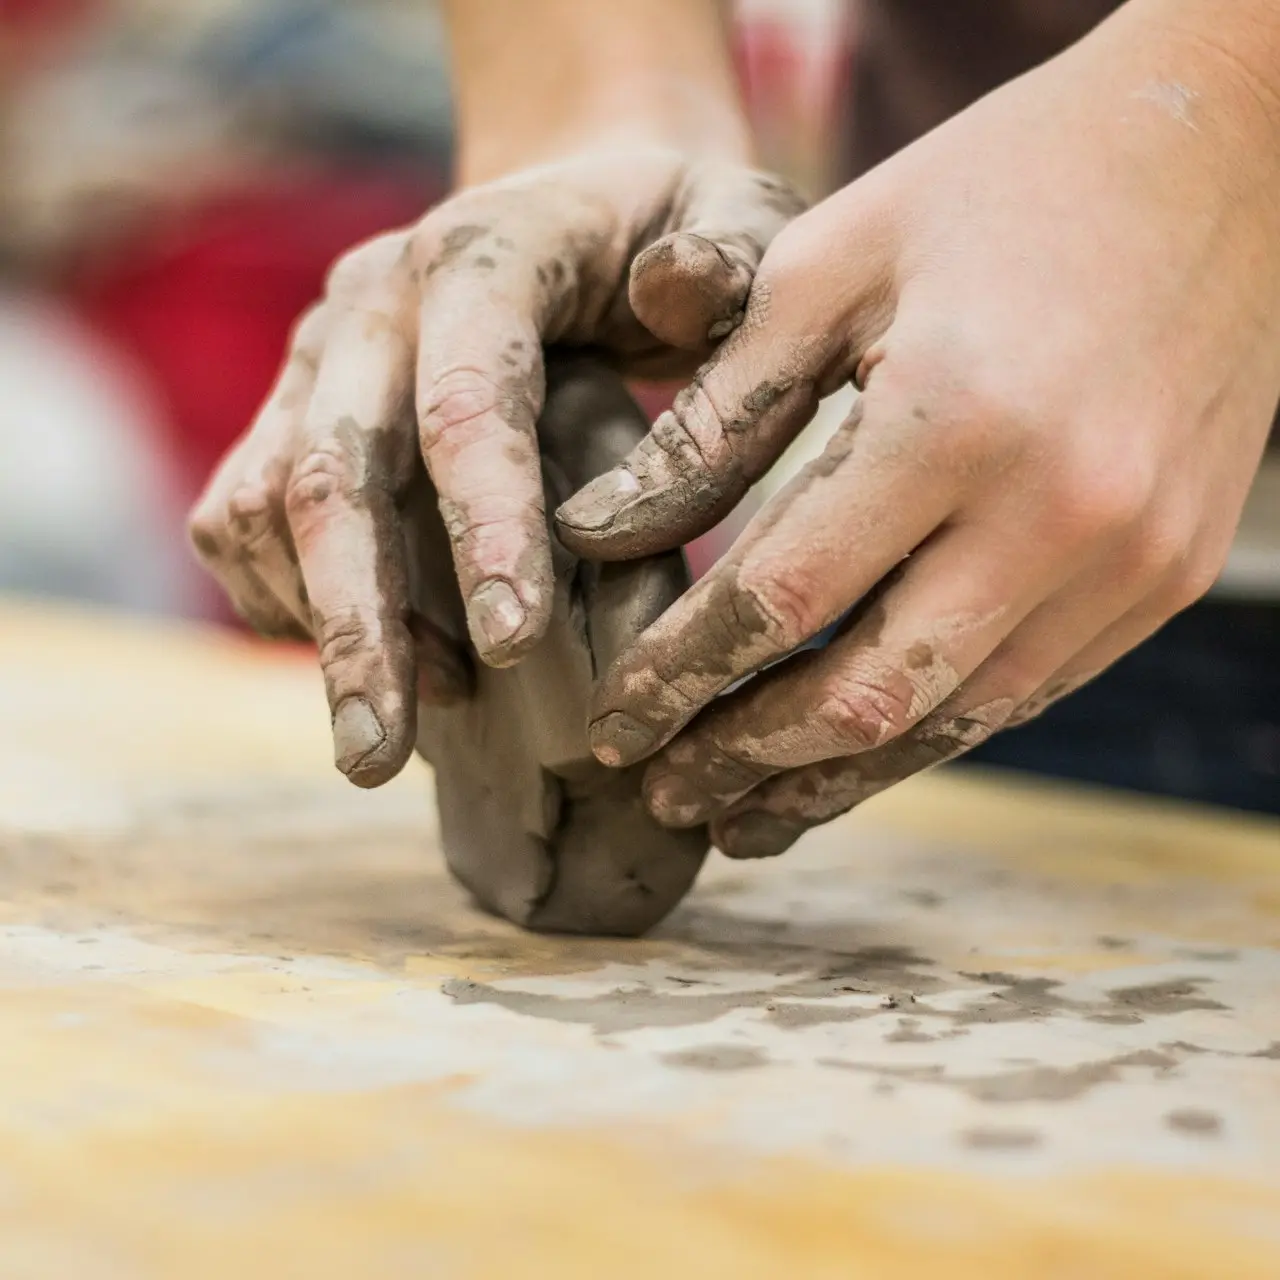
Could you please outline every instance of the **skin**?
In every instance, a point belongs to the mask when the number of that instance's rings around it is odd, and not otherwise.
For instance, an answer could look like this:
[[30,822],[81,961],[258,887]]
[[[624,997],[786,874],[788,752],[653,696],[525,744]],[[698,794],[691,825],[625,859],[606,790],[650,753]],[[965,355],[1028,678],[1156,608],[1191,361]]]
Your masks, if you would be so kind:
[[[651,812],[670,826],[709,822],[718,847],[742,858],[780,853],[804,830],[1038,712],[1120,657],[1211,586],[1224,561],[1280,395],[1280,19],[1275,3],[1210,4],[1205,0],[1133,0],[1075,48],[991,95],[792,223],[763,259],[744,322],[622,467],[588,486],[557,513],[561,538],[579,554],[604,559],[649,553],[703,531],[738,500],[810,418],[819,397],[852,379],[863,394],[824,452],[757,517],[732,552],[611,667],[594,700],[592,735],[597,758],[619,767],[653,755],[644,784]],[[835,622],[835,639],[756,675]]]
[[[424,458],[441,499],[475,647],[490,665],[517,661],[546,627],[550,577],[531,429],[541,398],[540,343],[594,346],[623,368],[675,371],[732,333],[628,462],[559,511],[559,538],[580,556],[619,560],[673,546],[716,523],[807,422],[819,397],[852,379],[865,393],[824,454],[761,514],[729,558],[614,663],[595,696],[592,732],[597,758],[623,767],[652,756],[646,786],[651,811],[675,827],[710,820],[717,844],[737,857],[778,853],[802,830],[1034,713],[1100,671],[1208,588],[1223,562],[1280,388],[1278,322],[1280,14],[1272,0],[1132,0],[1079,46],[987,98],[795,222],[759,257],[795,206],[783,189],[750,174],[716,6],[688,1],[460,0],[452,7],[463,149],[460,195],[415,227],[360,248],[337,265],[323,306],[303,322],[277,392],[213,483],[192,528],[199,551],[259,626],[314,633],[327,679],[339,765],[363,786],[393,775],[413,743],[413,681],[451,700],[449,665],[406,605],[394,526],[401,489]],[[833,641],[765,671],[832,623]],[[563,51],[555,73],[528,49]]]
[[[459,0],[448,8],[458,88],[460,190],[417,223],[353,248],[333,266],[322,301],[299,323],[279,380],[255,422],[218,469],[191,518],[192,544],[245,618],[263,633],[314,637],[333,718],[335,763],[358,786],[376,786],[398,773],[413,749],[418,702],[450,705],[466,692],[456,661],[410,604],[399,512],[424,463],[439,498],[473,644],[483,662],[500,668],[518,661],[545,636],[554,600],[552,565],[535,428],[544,397],[543,344],[590,348],[626,373],[687,377],[740,320],[756,266],[768,243],[802,205],[783,183],[751,167],[718,5],[707,0],[638,0],[618,8],[579,0]],[[562,58],[529,57],[550,34]]]

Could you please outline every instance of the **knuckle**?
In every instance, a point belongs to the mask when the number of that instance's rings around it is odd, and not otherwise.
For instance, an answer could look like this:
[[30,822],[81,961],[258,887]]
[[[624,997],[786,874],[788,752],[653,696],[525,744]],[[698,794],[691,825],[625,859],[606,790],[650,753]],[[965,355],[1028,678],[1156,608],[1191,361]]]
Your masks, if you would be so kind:
[[540,546],[546,538],[546,522],[543,509],[532,496],[529,504],[513,507],[506,501],[494,503],[491,510],[486,510],[481,495],[476,495],[470,502],[461,502],[441,497],[439,502],[442,518],[457,560],[486,576],[522,576],[529,568],[530,549]]
[[910,711],[907,700],[888,686],[863,679],[838,682],[825,692],[818,704],[817,715],[819,721],[843,749],[857,753],[882,746],[894,736],[909,719]]
[[351,457],[335,445],[330,447],[316,447],[305,454],[295,466],[286,486],[284,498],[285,508],[290,517],[305,515],[331,501],[335,495],[348,496],[361,488]]
[[716,477],[728,443],[721,422],[721,418],[704,385],[699,381],[678,395],[670,411],[661,414],[652,427],[650,437],[654,445],[667,459],[677,474]]
[[1132,533],[1148,510],[1154,490],[1154,479],[1140,467],[1115,465],[1099,466],[1095,459],[1088,462],[1067,463],[1045,503],[1045,513],[1056,530],[1066,534],[1074,540],[1086,543]]
[[727,740],[700,743],[702,758],[697,764],[705,786],[713,795],[736,796],[752,788],[771,772],[769,768],[752,760],[749,753],[749,743]]
[[942,473],[978,481],[1002,470],[1028,450],[1031,422],[1052,433],[1029,407],[1030,396],[1018,385],[1015,377],[986,357],[968,359],[966,339],[956,339],[952,346],[942,337],[930,336],[920,339],[909,337],[891,343],[866,392],[867,417],[906,428],[929,441],[921,460]]
[[316,620],[316,641],[320,664],[330,674],[349,666],[372,648],[377,632],[376,622],[367,611],[358,607],[347,607],[331,611],[327,616]]
[[348,252],[337,259],[330,267],[325,278],[324,293],[327,298],[338,303],[346,302],[358,295],[368,279],[368,267],[358,248]]
[[1145,522],[1133,531],[1114,561],[1115,568],[1121,581],[1137,587],[1177,580],[1186,557],[1186,541],[1182,530],[1155,522]]
[[337,302],[347,302],[362,297],[369,288],[379,286],[403,258],[405,241],[403,233],[393,232],[377,236],[358,244],[345,252],[334,261],[325,277],[325,297]]
[[1009,364],[992,355],[987,337],[972,323],[961,319],[932,317],[925,321],[915,320],[891,330],[885,341],[885,355],[876,377],[897,400],[910,401],[916,420],[948,428],[991,426],[1014,427],[1028,420],[1031,397],[1022,387],[1023,379]]
[[419,431],[424,449],[429,449],[451,434],[465,428],[493,412],[508,417],[511,408],[503,402],[508,398],[492,377],[481,369],[470,366],[458,366],[444,372],[434,379],[420,406],[419,413]]
[[1185,558],[1173,571],[1162,594],[1163,601],[1170,614],[1177,613],[1199,601],[1215,586],[1226,563],[1226,552],[1216,552],[1211,555],[1196,555]]
[[303,312],[295,322],[290,335],[289,348],[293,356],[314,360],[322,344],[329,322],[328,311],[323,303],[314,303]]
[[220,560],[224,553],[224,541],[227,531],[227,522],[223,508],[207,503],[203,503],[188,515],[186,530],[189,541],[200,560],[207,564],[213,564]]
[[826,620],[818,606],[818,592],[809,588],[797,571],[755,570],[739,570],[736,588],[729,596],[734,629],[741,633],[762,635],[776,649],[790,649],[804,642],[821,630]]
[[246,481],[237,486],[227,499],[226,508],[227,529],[232,540],[243,551],[252,550],[269,534],[275,502],[273,494],[265,484],[255,481]]

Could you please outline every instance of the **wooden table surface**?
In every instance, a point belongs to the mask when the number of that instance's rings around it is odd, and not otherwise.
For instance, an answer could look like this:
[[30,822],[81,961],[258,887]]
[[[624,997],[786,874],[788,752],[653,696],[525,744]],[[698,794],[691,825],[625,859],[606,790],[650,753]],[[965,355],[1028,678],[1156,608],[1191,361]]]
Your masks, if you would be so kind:
[[943,773],[904,786],[768,864],[711,863],[697,892],[653,938],[631,943],[529,937],[474,910],[439,865],[427,774],[415,768],[381,793],[360,794],[331,769],[321,686],[309,663],[217,634],[0,604],[0,1276],[7,1280],[274,1280],[285,1277],[796,1277],[1100,1278],[1280,1276],[1280,826],[1070,788]]

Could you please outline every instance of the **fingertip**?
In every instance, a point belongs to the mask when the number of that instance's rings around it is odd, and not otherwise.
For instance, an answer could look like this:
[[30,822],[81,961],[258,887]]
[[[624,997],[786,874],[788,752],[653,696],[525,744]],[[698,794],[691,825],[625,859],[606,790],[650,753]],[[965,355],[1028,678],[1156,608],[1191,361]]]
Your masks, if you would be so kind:
[[680,829],[704,825],[710,816],[708,797],[677,771],[662,768],[659,763],[648,768],[643,786],[643,796],[650,814],[663,826]]
[[620,465],[592,480],[560,506],[554,514],[556,531],[565,547],[575,554],[588,558],[607,557],[619,534],[626,538],[630,526],[623,517],[627,508],[643,495],[641,482],[627,466]]
[[381,715],[369,699],[360,695],[352,695],[341,701],[333,714],[332,727],[335,766],[355,785],[367,789],[383,785],[401,771],[412,749],[412,734],[407,725],[391,726],[383,722],[391,718],[384,711]]
[[711,827],[712,844],[727,857],[740,860],[764,858],[777,856],[789,849],[807,830],[803,824],[763,810],[749,810],[717,820]]
[[619,768],[635,763],[651,753],[658,745],[657,738],[652,730],[626,713],[616,711],[607,713],[593,721],[589,727],[589,740],[594,755],[601,763],[613,768]]
[[704,351],[740,323],[755,269],[741,251],[694,232],[682,231],[664,237],[638,255],[631,266],[628,294],[636,316],[655,337],[683,351]]
[[676,549],[715,526],[731,506],[735,494],[725,494],[710,475],[702,478],[701,484],[668,477],[646,485],[627,466],[620,466],[591,482],[558,508],[553,517],[558,538],[569,551],[584,559],[598,561],[627,560]]
[[472,642],[480,658],[488,666],[499,668],[515,665],[542,641],[550,622],[551,600],[550,583],[537,581],[525,585],[523,596],[505,579],[491,577],[472,592],[467,605],[467,623]]

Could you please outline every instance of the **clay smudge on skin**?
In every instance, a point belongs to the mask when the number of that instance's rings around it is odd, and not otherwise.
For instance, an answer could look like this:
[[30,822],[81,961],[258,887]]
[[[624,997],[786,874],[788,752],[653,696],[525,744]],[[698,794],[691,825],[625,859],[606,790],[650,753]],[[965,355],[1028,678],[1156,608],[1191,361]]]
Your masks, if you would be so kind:
[[[365,530],[372,544],[362,547],[351,563],[373,563],[376,636],[367,630],[367,622],[356,616],[317,619],[317,640],[333,721],[335,763],[356,785],[378,785],[400,757],[410,721],[413,689],[395,687],[396,678],[414,670],[414,641],[407,626],[409,593],[395,496],[409,472],[414,455],[411,433],[365,431],[351,416],[340,418],[333,431],[335,443],[351,470],[341,495],[348,508],[368,513],[370,523]],[[315,507],[333,496],[334,480],[319,474],[305,497]]]
[[689,231],[679,231],[657,241],[639,254],[631,268],[630,297],[638,319],[656,336],[671,345],[687,351],[705,350],[711,343],[731,332],[741,321],[754,267],[762,249],[748,237],[746,248],[737,248]]
[[[813,638],[800,635],[787,637],[788,623],[764,611],[760,594],[744,576],[752,571],[754,547],[806,488],[795,481],[752,521],[738,549],[691,590],[673,615],[666,615],[643,635],[634,649],[609,672],[597,698],[598,729],[593,729],[593,744],[609,761],[637,759],[610,736],[609,725],[621,725],[623,713],[629,727],[643,724],[655,742],[670,736],[706,703],[784,657],[792,663],[804,661],[794,653]],[[861,635],[879,639],[880,591],[870,592],[864,606],[871,611]],[[819,632],[825,631],[829,620],[820,620]],[[815,472],[808,484],[822,480]],[[849,616],[863,616],[861,606]]]
[[1058,679],[1051,681],[1013,712],[1008,718],[1004,727],[1011,728],[1020,726],[1036,718],[1056,702],[1068,696],[1101,674],[1099,670],[1092,671]]
[[[775,856],[785,851],[804,831],[846,812],[915,773],[922,772],[963,754],[991,736],[1009,707],[1009,700],[994,700],[963,716],[928,718],[887,746],[852,756],[823,761],[782,775],[768,790],[760,791],[728,814],[716,833],[721,850],[731,857]],[[759,829],[764,819],[772,819],[775,829],[765,838]]]
[[191,541],[197,552],[204,559],[210,561],[218,559],[221,553],[220,544],[214,535],[206,530],[198,528],[191,532]]
[[491,227],[483,224],[462,224],[452,228],[442,236],[438,250],[424,268],[422,279],[427,280],[438,271],[451,266],[474,244],[491,235]]
[[761,202],[764,206],[787,220],[793,219],[805,210],[807,202],[798,192],[780,178],[766,173],[758,173],[753,176]]
[[667,547],[700,533],[726,515],[773,460],[779,448],[817,406],[813,380],[790,375],[764,380],[747,392],[736,411],[721,420],[709,406],[701,374],[677,395],[674,406],[655,421],[649,437],[629,456],[623,466],[589,484],[560,508],[556,518],[573,549],[589,551],[594,543],[607,541],[612,554],[634,554]]

